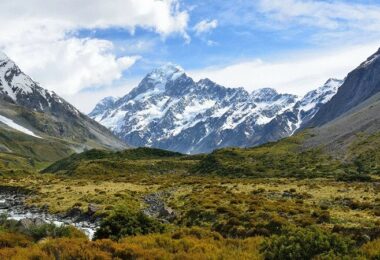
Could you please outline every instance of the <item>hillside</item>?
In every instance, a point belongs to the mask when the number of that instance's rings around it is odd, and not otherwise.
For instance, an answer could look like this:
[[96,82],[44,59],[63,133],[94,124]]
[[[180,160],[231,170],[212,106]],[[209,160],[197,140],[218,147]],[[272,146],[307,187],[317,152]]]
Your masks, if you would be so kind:
[[[327,151],[336,156],[344,157],[351,146],[352,148],[352,143],[369,138],[372,136],[376,136],[380,129],[380,117],[379,113],[380,109],[380,94],[376,94],[359,105],[349,110],[334,120],[325,124],[325,125],[311,129],[310,132],[313,136],[305,142],[305,147],[323,146]],[[372,145],[369,141],[367,145]]]
[[183,174],[187,173],[195,164],[199,160],[199,156],[186,156],[182,154],[158,149],[148,148],[138,148],[115,152],[100,150],[92,150],[79,154],[75,154],[69,157],[56,162],[51,165],[42,171],[42,173],[59,173],[77,176],[78,175],[101,177],[109,178],[113,177],[143,174],[166,174],[170,173]]
[[358,67],[348,74],[343,84],[339,89],[337,93],[330,101],[325,104],[310,122],[304,126],[309,127],[316,127],[321,126],[339,117],[358,106],[375,95],[380,91],[380,49]]
[[52,161],[62,158],[74,152],[79,152],[93,148],[118,149],[126,148],[126,145],[116,137],[107,129],[78,111],[78,110],[56,94],[41,87],[27,75],[23,73],[17,65],[4,54],[0,54],[0,127],[1,131],[0,144],[0,151],[25,155],[37,160]]

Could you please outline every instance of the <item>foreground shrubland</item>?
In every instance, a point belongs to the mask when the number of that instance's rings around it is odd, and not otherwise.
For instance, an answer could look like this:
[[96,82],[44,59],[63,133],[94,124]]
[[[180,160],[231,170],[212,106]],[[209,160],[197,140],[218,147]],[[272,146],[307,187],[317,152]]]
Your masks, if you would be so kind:
[[182,228],[160,234],[155,233],[146,235],[128,236],[116,240],[106,239],[99,239],[91,242],[82,237],[74,236],[75,237],[63,236],[59,238],[54,238],[48,235],[38,240],[23,233],[16,233],[3,230],[0,233],[0,259],[115,259],[380,259],[380,245],[379,240],[370,241],[362,245],[355,245],[355,241],[347,237],[314,227],[310,228],[303,228],[287,227],[280,234],[267,237],[258,236],[241,239],[226,238],[215,232],[208,231],[204,228]]
[[[308,150],[301,149],[304,136],[299,135],[279,142],[248,149],[222,149],[207,155],[188,156],[156,149],[143,148],[119,152],[93,150],[58,161],[39,173],[35,172],[12,174],[8,172],[0,178],[0,185],[25,188],[29,191],[25,203],[28,207],[43,208],[54,214],[64,214],[73,210],[95,219],[102,219],[94,241],[89,241],[77,230],[48,224],[41,227],[20,228],[12,222],[3,221],[0,230],[0,259],[237,259],[380,259],[380,190],[378,136],[373,136],[370,142],[358,140],[348,151],[345,162],[318,149]],[[21,165],[25,162],[19,159],[7,162],[11,165]]]

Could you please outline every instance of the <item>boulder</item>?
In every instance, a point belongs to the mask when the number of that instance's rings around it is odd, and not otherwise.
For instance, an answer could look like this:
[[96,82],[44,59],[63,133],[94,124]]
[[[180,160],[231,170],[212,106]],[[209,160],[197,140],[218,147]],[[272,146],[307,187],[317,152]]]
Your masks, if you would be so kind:
[[175,217],[175,213],[173,209],[169,207],[165,206],[164,206],[160,208],[159,213],[159,217],[169,220],[174,219]]
[[47,224],[43,219],[39,218],[24,218],[26,219],[21,219],[18,223],[21,227],[25,229],[29,229],[31,227],[39,227],[43,225]]
[[66,212],[65,218],[70,218],[72,219],[79,218],[81,217],[83,213],[81,209],[78,207],[74,207],[72,208]]
[[89,206],[88,207],[87,212],[89,216],[90,214],[90,216],[95,214],[97,212],[101,210],[101,206],[96,204],[91,203],[87,205]]
[[6,203],[0,203],[0,209],[8,209],[9,207],[10,206]]

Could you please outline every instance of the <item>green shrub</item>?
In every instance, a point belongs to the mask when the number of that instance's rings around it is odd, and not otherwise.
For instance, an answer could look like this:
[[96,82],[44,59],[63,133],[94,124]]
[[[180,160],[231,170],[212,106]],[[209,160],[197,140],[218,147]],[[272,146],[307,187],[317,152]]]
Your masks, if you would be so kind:
[[27,229],[22,233],[24,233],[30,236],[35,240],[37,241],[47,237],[56,238],[64,238],[62,237],[71,238],[87,238],[85,234],[74,227],[70,226],[64,226],[66,225],[59,226],[52,224],[43,224],[45,225],[37,226],[32,226]]
[[133,212],[127,209],[119,209],[114,212],[108,217],[102,220],[101,224],[99,228],[96,232],[94,238],[97,239],[102,239],[109,238],[114,240],[118,240],[123,237],[140,235],[144,235],[152,233],[161,233],[165,230],[165,226],[158,221],[147,216],[141,212]]
[[281,235],[274,235],[264,242],[262,250],[266,259],[292,259],[311,259],[318,256],[335,255],[340,255],[342,256],[353,253],[354,241],[348,238],[343,237],[337,234],[331,233],[314,227],[310,228],[295,228],[293,227],[285,229]]
[[346,182],[371,182],[372,180],[371,176],[364,174],[359,174],[355,173],[357,174],[344,174],[337,177],[337,181]]

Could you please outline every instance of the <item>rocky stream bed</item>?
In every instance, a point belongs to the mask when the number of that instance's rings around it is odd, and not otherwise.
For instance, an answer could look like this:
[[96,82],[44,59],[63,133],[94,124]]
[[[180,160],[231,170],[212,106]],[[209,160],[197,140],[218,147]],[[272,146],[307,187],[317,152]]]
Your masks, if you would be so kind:
[[[56,225],[71,225],[81,230],[87,235],[89,239],[92,239],[99,224],[99,219],[95,219],[88,213],[83,213],[78,209],[73,208],[73,209],[65,213],[59,214],[49,214],[47,207],[38,208],[36,207],[31,207],[25,204],[25,200],[31,195],[29,191],[20,188],[8,187],[0,187],[0,215],[6,215],[7,218],[23,222],[28,222],[33,223],[36,225],[42,225],[48,223],[52,223]],[[89,208],[91,214],[91,207],[94,207],[90,205]]]

